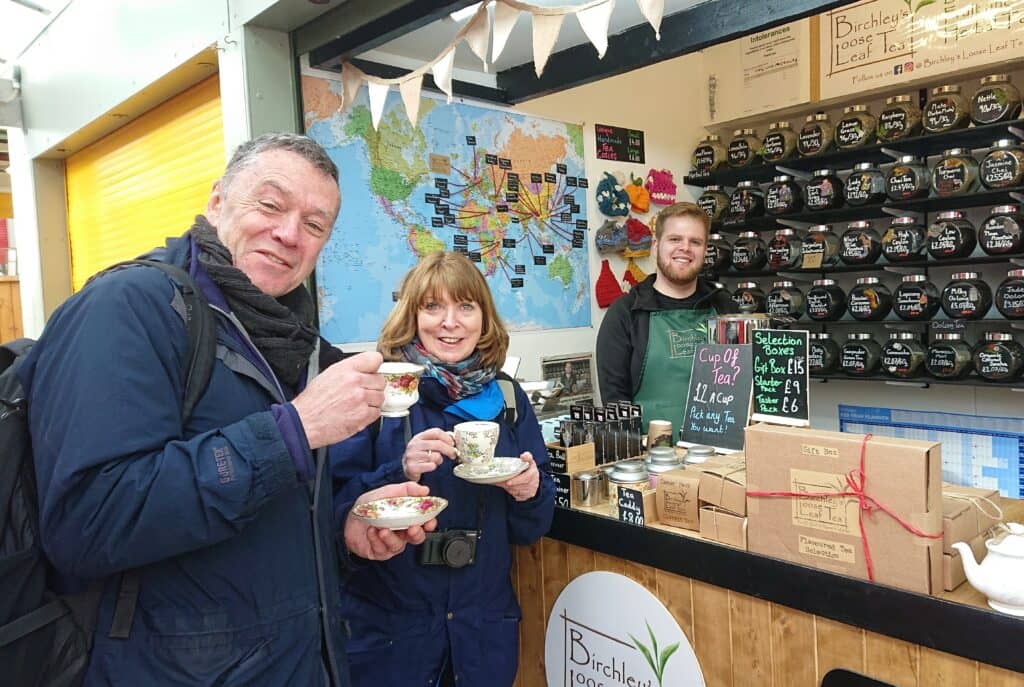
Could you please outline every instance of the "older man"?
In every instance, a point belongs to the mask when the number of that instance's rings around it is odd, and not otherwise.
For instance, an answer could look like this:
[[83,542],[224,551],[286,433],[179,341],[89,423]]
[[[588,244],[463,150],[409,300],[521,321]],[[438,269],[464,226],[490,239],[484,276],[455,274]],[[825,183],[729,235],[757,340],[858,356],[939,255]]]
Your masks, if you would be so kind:
[[[318,145],[304,136],[271,133],[241,146],[212,190],[205,213],[184,236],[169,243],[161,259],[188,270],[216,313],[216,359],[208,386],[189,417],[183,418],[184,364],[189,349],[179,289],[161,270],[143,267],[122,270],[98,278],[60,307],[18,372],[29,398],[29,419],[38,479],[42,546],[60,575],[59,586],[70,593],[100,581],[105,585],[85,685],[346,685],[343,620],[338,617],[336,533],[343,533],[346,549],[364,558],[384,559],[423,539],[421,527],[398,533],[366,527],[347,515],[359,487],[334,495],[324,448],[350,436],[378,418],[384,386],[378,353],[364,353],[339,362],[337,352],[318,337],[311,298],[303,286],[331,232],[340,204],[337,168]],[[404,483],[367,495],[426,494],[426,488]]]

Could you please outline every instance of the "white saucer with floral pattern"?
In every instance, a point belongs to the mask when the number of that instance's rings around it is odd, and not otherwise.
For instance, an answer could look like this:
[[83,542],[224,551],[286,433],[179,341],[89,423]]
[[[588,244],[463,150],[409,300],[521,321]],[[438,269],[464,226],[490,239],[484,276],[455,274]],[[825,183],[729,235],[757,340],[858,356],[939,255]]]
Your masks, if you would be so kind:
[[454,473],[457,477],[476,484],[494,484],[502,482],[511,478],[527,469],[530,464],[517,457],[496,457],[489,461],[480,463],[461,463],[455,466]]
[[373,526],[384,529],[399,530],[425,523],[436,516],[448,506],[448,500],[433,496],[406,496],[380,499],[356,505],[352,511],[355,516]]

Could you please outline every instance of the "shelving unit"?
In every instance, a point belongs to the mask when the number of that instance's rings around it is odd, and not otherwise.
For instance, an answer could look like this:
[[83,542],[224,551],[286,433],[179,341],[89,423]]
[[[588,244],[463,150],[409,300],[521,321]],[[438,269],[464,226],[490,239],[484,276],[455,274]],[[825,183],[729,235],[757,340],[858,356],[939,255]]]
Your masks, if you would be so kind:
[[933,386],[967,386],[1009,389],[1016,392],[1024,392],[1024,378],[1009,382],[991,382],[983,380],[973,375],[957,380],[943,380],[924,375],[913,378],[901,379],[880,375],[858,377],[847,375],[843,373],[824,375],[811,374],[810,379],[823,383],[831,381],[880,382],[895,386],[923,388],[929,388]]

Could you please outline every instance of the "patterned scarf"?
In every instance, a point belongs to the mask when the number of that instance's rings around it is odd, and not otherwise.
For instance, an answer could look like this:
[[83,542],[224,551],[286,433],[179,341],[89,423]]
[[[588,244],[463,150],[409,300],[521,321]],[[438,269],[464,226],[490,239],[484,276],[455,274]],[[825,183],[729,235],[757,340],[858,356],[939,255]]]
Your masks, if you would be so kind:
[[445,363],[428,353],[419,340],[415,337],[411,342],[402,347],[402,354],[406,361],[424,366],[427,375],[435,377],[444,385],[450,398],[456,401],[478,394],[482,388],[494,379],[497,373],[497,366],[485,367],[481,365],[479,352],[475,351],[469,358],[454,364]]

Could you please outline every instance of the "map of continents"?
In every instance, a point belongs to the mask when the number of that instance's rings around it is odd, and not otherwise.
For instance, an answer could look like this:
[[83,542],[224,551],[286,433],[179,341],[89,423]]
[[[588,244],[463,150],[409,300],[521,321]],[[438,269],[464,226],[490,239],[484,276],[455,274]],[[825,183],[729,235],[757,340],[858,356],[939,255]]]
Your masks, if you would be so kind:
[[589,187],[584,171],[581,126],[426,97],[421,100],[418,126],[411,126],[398,93],[390,92],[378,129],[374,130],[365,86],[351,108],[339,115],[340,82],[308,75],[302,78],[306,133],[322,144],[339,167],[343,204],[330,241],[321,254],[316,274],[322,335],[334,343],[374,341],[393,305],[402,276],[424,255],[441,249],[465,252],[486,277],[500,314],[512,330],[577,327],[591,324],[585,200]]

